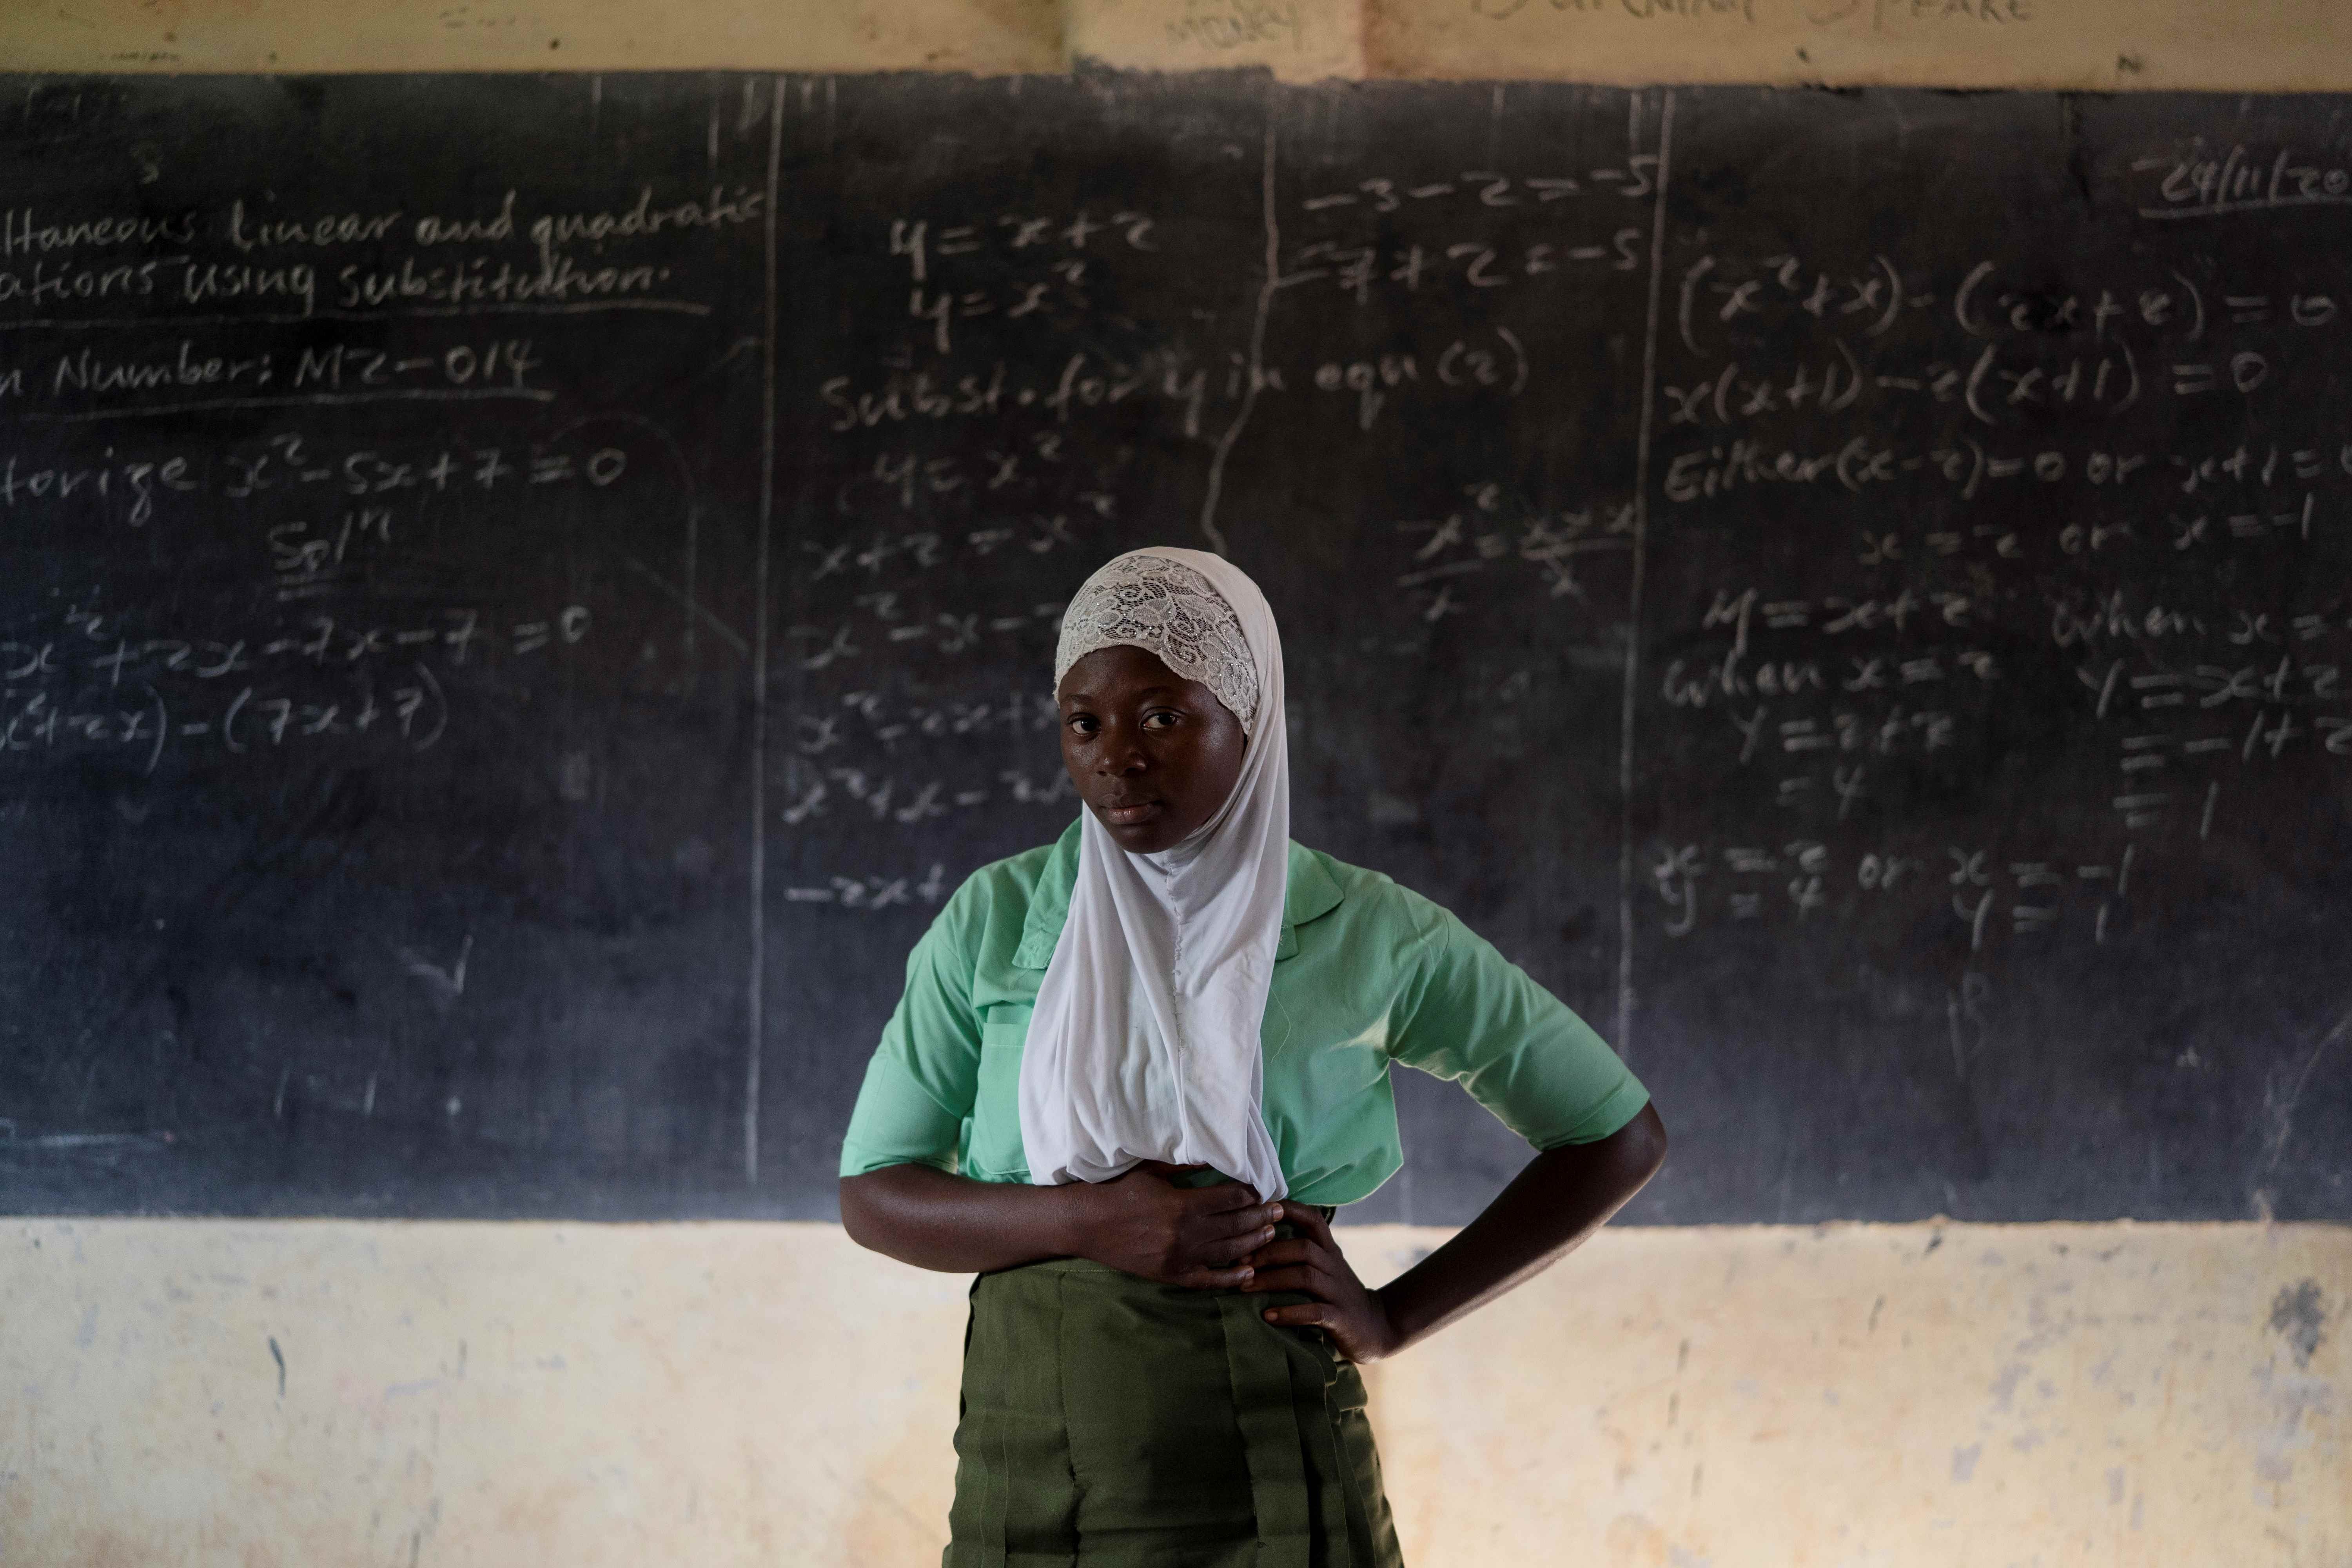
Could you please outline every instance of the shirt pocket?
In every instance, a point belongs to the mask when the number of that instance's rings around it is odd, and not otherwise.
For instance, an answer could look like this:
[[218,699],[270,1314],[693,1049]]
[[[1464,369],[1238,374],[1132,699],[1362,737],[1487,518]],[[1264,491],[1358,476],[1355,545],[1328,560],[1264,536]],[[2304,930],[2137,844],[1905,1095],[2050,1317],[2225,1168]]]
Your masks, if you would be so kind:
[[1032,1006],[996,1005],[982,1013],[982,1039],[970,1146],[971,1175],[982,1180],[1026,1181],[1028,1177],[1019,1110],[1019,1079]]

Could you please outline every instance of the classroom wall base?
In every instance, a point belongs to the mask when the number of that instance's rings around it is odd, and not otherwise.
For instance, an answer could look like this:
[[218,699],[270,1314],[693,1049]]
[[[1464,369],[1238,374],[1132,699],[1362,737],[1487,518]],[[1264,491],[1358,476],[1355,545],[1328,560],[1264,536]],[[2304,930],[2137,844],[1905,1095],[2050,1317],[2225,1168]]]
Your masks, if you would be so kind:
[[[10,1220],[0,1239],[0,1562],[47,1564],[734,1564],[870,1568],[935,1561],[946,1521],[965,1279],[920,1273],[860,1252],[833,1226]],[[1397,1362],[1370,1369],[1374,1415],[1408,1559],[1419,1568],[1577,1564],[1678,1568],[2043,1563],[2352,1563],[2352,1229],[2257,1225],[1929,1225],[1613,1230],[1536,1284]],[[1341,1232],[1366,1276],[1385,1279],[1447,1233],[1387,1226]]]

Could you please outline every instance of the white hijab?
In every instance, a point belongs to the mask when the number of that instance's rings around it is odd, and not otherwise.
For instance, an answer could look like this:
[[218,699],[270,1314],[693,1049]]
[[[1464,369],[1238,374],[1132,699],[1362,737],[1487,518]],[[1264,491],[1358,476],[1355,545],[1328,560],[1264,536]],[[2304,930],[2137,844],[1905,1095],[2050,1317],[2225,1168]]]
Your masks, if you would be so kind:
[[1087,580],[1066,614],[1055,659],[1055,686],[1076,660],[1105,646],[1129,645],[1152,652],[1179,675],[1206,684],[1242,722],[1248,741],[1244,765],[1230,797],[1209,822],[1170,850],[1147,856],[1122,850],[1090,811],[1082,811],[1078,864],[1066,919],[1040,987],[1022,1059],[1018,1102],[1028,1170],[1037,1185],[1111,1179],[1144,1160],[1207,1164],[1274,1200],[1287,1190],[1263,1113],[1261,1030],[1286,893],[1289,795],[1283,663],[1276,625],[1264,595],[1245,574],[1215,554],[1157,546],[1117,557]]

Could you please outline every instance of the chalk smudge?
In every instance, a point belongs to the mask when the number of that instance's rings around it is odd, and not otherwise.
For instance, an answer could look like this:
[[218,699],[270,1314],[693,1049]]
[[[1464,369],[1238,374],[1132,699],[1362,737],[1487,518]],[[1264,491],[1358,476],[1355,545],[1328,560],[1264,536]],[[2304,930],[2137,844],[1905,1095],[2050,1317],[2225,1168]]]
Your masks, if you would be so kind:
[[2268,1326],[2284,1341],[2299,1368],[2307,1368],[2324,1338],[2326,1314],[2323,1292],[2316,1279],[2307,1278],[2293,1285],[2282,1287],[2273,1304]]

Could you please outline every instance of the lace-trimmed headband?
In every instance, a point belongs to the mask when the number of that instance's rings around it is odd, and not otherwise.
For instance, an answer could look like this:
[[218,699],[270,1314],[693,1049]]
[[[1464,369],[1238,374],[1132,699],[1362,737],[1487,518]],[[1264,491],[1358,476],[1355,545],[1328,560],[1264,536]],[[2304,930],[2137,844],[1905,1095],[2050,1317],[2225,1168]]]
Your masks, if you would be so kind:
[[1259,676],[1239,620],[1231,605],[1202,573],[1177,562],[1139,550],[1116,558],[1096,572],[1080,588],[1065,613],[1055,663],[1055,688],[1076,661],[1108,645],[1135,646],[1157,656],[1176,674],[1204,685],[1238,718],[1246,734],[1253,732],[1259,698]]

